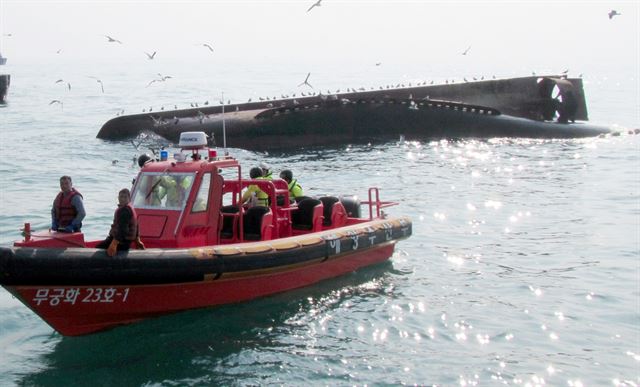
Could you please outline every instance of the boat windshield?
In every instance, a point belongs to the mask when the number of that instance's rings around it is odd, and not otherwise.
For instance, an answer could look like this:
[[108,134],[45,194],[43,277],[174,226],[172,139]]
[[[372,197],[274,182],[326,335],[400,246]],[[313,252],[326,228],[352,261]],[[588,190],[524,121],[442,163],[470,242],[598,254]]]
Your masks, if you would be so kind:
[[159,209],[175,210],[181,211],[184,207],[192,187],[195,175],[194,173],[173,173],[148,172],[140,174],[132,196],[132,200],[134,208]]

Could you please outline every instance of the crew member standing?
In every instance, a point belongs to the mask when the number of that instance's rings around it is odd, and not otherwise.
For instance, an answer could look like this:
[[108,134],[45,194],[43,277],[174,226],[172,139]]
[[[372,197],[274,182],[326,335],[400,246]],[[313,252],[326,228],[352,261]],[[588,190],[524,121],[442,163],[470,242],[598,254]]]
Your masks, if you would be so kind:
[[76,189],[72,187],[72,181],[71,177],[65,175],[60,178],[60,186],[61,190],[54,200],[51,212],[51,228],[53,231],[74,232],[80,231],[82,226],[82,221],[86,215],[83,203],[83,197]]

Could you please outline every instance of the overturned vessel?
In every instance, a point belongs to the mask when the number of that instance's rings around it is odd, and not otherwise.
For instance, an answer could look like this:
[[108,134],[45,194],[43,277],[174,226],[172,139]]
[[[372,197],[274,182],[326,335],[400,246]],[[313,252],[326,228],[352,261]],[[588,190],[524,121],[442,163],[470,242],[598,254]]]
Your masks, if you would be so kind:
[[[411,236],[412,224],[409,218],[387,216],[382,210],[396,203],[380,201],[378,188],[369,189],[368,200],[361,202],[353,197],[300,198],[298,202],[291,202],[287,183],[283,180],[243,179],[239,162],[229,156],[219,157],[214,149],[207,150],[205,133],[183,133],[180,144],[186,151],[164,161],[151,161],[144,164],[135,182],[131,195],[143,248],[120,252],[111,258],[104,249],[97,249],[98,241],[85,241],[82,232],[66,233],[54,231],[34,232],[25,224],[25,239],[0,249],[0,284],[61,334],[71,336],[87,334],[177,311],[244,301],[305,286],[386,260],[392,256],[396,242]],[[268,205],[248,207],[242,203],[242,191],[252,184],[268,195]],[[177,190],[175,195],[159,195],[171,187]],[[367,209],[367,216],[361,217],[361,205]]]
[[610,132],[610,127],[588,124],[588,115],[581,78],[569,79],[562,76],[545,76],[481,81],[441,85],[403,86],[327,94],[218,106],[206,106],[190,109],[156,112],[116,117],[105,123],[97,135],[101,139],[118,140],[136,137],[143,132],[152,132],[175,143],[183,131],[203,130],[214,138],[221,138],[224,130],[227,139],[233,146],[251,150],[290,149],[301,146],[332,145],[385,141],[403,136],[408,139],[519,137],[540,138],[563,138],[588,137]]

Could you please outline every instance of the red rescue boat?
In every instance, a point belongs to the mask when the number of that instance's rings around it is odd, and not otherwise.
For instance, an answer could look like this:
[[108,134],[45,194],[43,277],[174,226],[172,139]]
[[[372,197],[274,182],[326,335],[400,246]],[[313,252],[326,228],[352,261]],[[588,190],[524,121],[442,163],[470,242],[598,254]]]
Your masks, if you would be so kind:
[[[25,239],[0,249],[0,284],[60,333],[69,336],[82,335],[177,311],[244,301],[305,286],[387,260],[393,253],[395,242],[410,237],[412,224],[408,217],[388,217],[382,209],[397,203],[380,201],[378,188],[370,188],[367,201],[360,202],[354,197],[339,198],[335,197],[307,198],[291,204],[287,184],[284,180],[243,180],[239,161],[227,156],[217,157],[214,150],[207,150],[204,132],[183,133],[180,144],[183,150],[172,159],[147,162],[142,168],[132,189],[132,201],[137,213],[141,239],[147,247],[143,250],[132,249],[109,258],[105,250],[94,248],[99,241],[85,241],[82,233],[64,233],[52,231],[33,233],[25,226]],[[241,192],[252,183],[269,195],[269,206],[247,208],[241,204]],[[368,209],[368,217],[360,217],[361,206]]]

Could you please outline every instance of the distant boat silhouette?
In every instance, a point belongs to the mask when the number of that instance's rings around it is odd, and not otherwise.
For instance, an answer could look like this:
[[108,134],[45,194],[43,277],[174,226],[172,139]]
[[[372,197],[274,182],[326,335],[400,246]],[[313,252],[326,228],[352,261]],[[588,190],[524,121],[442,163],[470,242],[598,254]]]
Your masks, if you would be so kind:
[[[7,95],[10,82],[10,75],[8,74],[0,74],[0,104],[4,105],[6,102],[6,95]],[[5,65],[7,60],[7,58],[2,56],[1,52],[0,55],[0,65]]]

